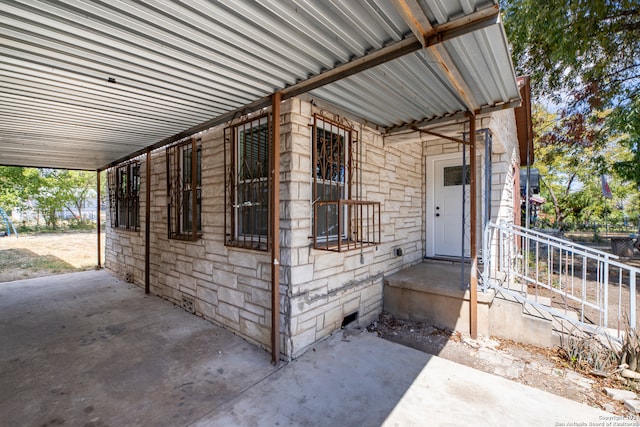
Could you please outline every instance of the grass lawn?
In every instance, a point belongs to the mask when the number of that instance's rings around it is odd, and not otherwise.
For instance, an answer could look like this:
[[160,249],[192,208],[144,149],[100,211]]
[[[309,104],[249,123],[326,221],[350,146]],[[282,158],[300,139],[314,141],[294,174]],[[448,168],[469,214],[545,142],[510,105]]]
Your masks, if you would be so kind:
[[[97,263],[97,239],[95,231],[91,232],[78,232],[27,234],[22,234],[17,238],[13,235],[9,237],[0,237],[0,282],[4,282],[29,278],[89,269],[94,268]],[[104,234],[102,240],[102,258],[104,262]]]

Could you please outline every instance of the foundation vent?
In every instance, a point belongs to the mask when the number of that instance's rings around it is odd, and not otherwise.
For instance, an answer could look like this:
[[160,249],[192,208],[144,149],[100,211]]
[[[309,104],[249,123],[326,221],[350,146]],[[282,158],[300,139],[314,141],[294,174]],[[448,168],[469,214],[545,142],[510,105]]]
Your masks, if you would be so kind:
[[341,327],[343,329],[357,320],[358,316],[358,312],[357,311],[353,313],[344,317]]
[[134,276],[132,272],[127,272],[125,276],[125,278],[126,282],[130,283],[134,283]]
[[195,306],[194,301],[192,298],[188,298],[183,296],[182,299],[181,303],[181,307],[186,311],[191,313],[195,313]]

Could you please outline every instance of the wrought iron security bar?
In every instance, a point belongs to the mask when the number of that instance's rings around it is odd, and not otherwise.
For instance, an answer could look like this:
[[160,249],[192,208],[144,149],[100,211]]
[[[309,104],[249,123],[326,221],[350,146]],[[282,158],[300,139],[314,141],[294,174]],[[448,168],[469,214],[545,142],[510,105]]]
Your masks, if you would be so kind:
[[[379,244],[381,240],[380,217],[381,213],[379,202],[348,200],[337,200],[335,201],[317,201],[314,205],[314,217],[313,244],[315,249],[320,249],[339,252],[362,248]],[[337,217],[337,221],[333,219],[334,213]]]

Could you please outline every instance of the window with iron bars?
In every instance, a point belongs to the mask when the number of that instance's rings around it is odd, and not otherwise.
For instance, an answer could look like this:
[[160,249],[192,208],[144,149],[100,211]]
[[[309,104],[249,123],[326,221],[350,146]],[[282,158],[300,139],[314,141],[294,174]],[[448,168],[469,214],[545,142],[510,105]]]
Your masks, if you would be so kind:
[[379,243],[381,238],[380,223],[380,202],[371,202],[354,199],[353,192],[358,183],[358,133],[350,127],[315,114],[312,133],[312,172],[313,214],[312,223],[314,248],[335,251],[351,250]]
[[166,152],[168,211],[168,235],[169,239],[196,240],[201,236],[201,162],[202,158],[201,141],[198,137],[167,148]]
[[225,129],[225,139],[226,201],[227,211],[225,217],[226,245],[261,250],[267,250],[269,239],[269,217],[270,195],[269,169],[270,151],[270,126],[268,114],[257,118],[253,118]]
[[140,179],[140,163],[136,160],[113,168],[107,174],[109,199],[110,219],[111,227],[129,230],[139,230],[140,225],[139,220],[139,201]]

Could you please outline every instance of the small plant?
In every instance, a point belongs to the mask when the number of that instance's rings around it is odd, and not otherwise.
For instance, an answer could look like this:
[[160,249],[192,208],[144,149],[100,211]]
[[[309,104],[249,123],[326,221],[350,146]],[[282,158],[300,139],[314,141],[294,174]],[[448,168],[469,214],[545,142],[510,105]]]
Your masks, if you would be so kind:
[[559,351],[559,355],[566,360],[569,366],[577,371],[590,373],[594,371],[603,372],[612,372],[618,367],[619,355],[612,346],[604,344],[597,336],[590,335],[582,336],[576,336],[572,334],[566,334],[561,337],[561,342]]
[[623,321],[625,326],[625,331],[622,346],[620,352],[620,365],[628,365],[628,369],[636,372],[640,372],[640,367],[638,362],[638,358],[640,355],[640,338],[635,328],[631,328],[628,316],[625,314]]

